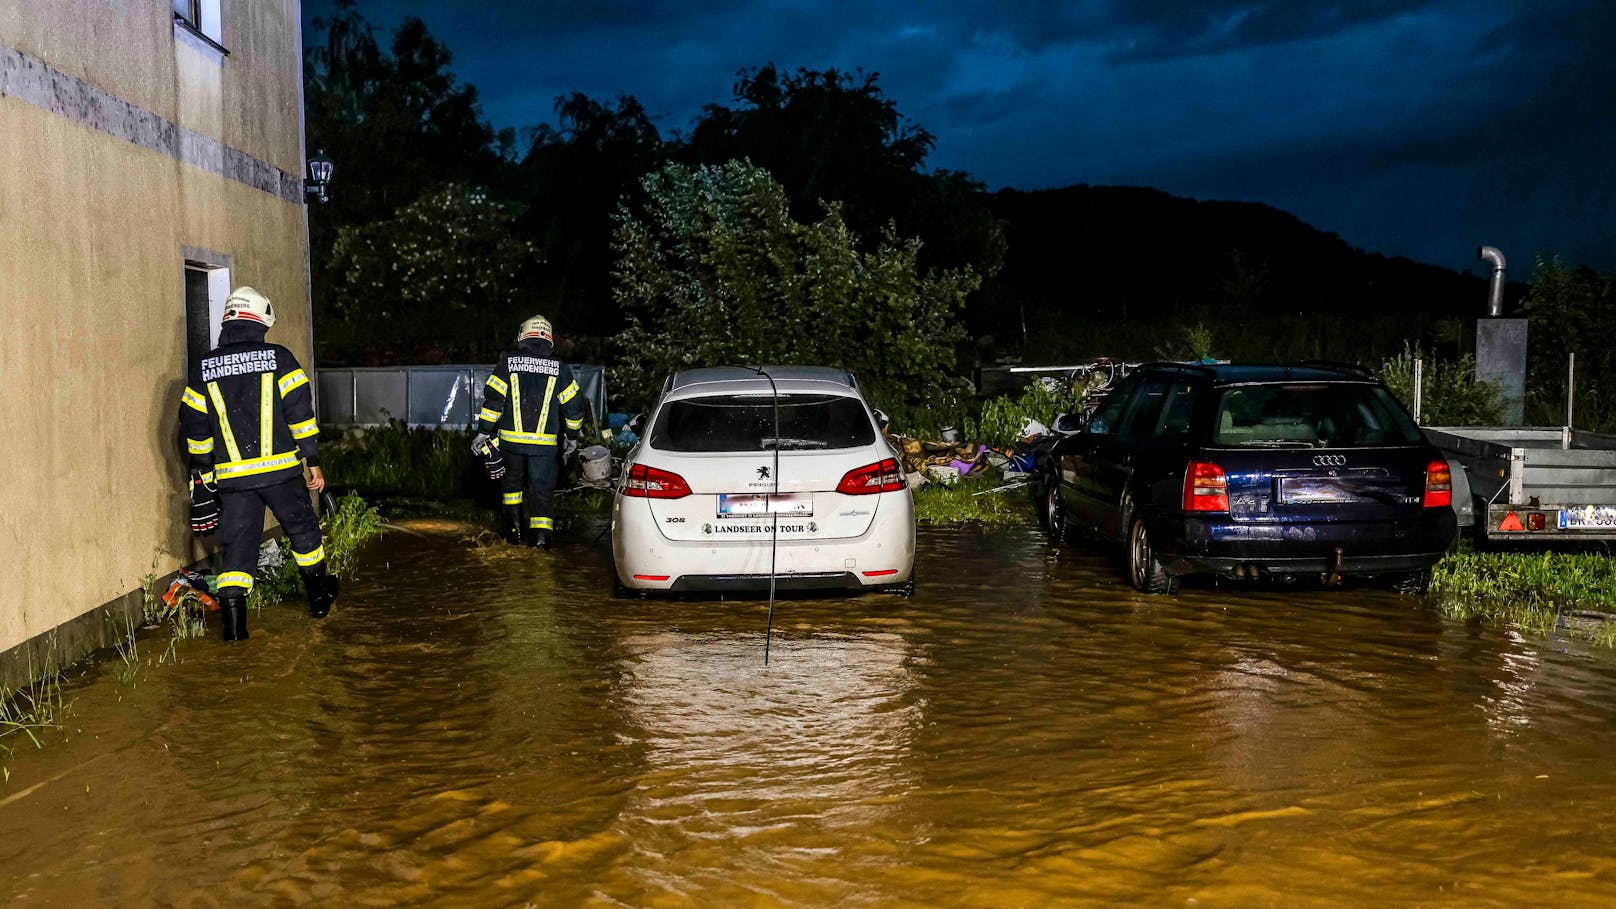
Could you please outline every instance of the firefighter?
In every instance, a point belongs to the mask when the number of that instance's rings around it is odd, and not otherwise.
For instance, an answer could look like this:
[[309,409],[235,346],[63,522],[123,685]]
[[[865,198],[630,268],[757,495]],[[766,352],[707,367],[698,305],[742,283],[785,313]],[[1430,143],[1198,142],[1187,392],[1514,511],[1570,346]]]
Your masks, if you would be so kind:
[[270,300],[251,287],[239,287],[226,300],[218,346],[192,366],[180,407],[180,422],[191,459],[193,531],[207,534],[215,522],[220,530],[223,565],[216,582],[225,641],[245,640],[247,599],[254,584],[266,505],[288,536],[314,619],[326,617],[338,593],[338,580],[326,570],[321,530],[308,493],[324,491],[325,482],[317,457],[317,429],[309,380],[290,350],[264,340],[276,320]]
[[581,435],[583,413],[577,384],[568,365],[553,357],[552,324],[541,315],[523,321],[516,340],[517,352],[503,356],[487,380],[473,450],[484,455],[496,444],[507,468],[500,479],[507,540],[515,544],[524,541],[522,515],[526,509],[526,543],[547,550],[554,527],[552,501],[559,468],[558,438],[564,425],[566,438],[573,444]]

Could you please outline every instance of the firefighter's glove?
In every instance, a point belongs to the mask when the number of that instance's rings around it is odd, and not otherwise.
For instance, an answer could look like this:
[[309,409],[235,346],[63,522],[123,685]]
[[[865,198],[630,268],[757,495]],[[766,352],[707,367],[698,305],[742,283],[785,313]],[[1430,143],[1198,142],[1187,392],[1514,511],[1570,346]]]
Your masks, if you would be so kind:
[[216,486],[204,480],[200,471],[192,471],[190,486],[190,520],[192,532],[200,537],[215,533],[218,527],[220,514],[220,505]]
[[498,481],[505,475],[506,469],[499,447],[487,434],[478,433],[473,442],[472,451],[481,457],[485,471],[491,481]]
[[578,441],[569,434],[563,444],[562,458],[564,463],[571,461],[578,448]]

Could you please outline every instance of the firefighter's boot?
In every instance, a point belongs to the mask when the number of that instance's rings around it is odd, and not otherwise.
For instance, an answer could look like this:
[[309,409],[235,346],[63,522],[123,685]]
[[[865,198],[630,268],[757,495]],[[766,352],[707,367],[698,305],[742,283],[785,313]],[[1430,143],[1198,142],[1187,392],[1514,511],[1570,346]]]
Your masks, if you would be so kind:
[[511,507],[507,506],[504,510],[505,525],[503,536],[506,542],[512,545],[521,545],[523,541],[523,535],[521,527],[521,514],[520,507]]
[[527,534],[527,544],[539,550],[548,550],[551,548],[550,531],[546,529],[530,529]]
[[308,599],[310,616],[317,619],[326,617],[338,595],[339,580],[321,565],[314,570],[300,572]]
[[219,599],[223,641],[239,641],[248,639],[247,618],[247,592],[238,588],[228,588],[220,592]]

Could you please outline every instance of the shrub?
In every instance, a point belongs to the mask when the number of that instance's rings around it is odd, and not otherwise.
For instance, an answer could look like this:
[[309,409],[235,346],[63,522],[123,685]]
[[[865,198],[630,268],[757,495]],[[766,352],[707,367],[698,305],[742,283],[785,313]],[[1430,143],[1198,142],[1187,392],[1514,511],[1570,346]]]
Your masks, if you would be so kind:
[[1414,360],[1423,359],[1420,424],[1431,426],[1458,426],[1497,425],[1504,419],[1499,389],[1494,384],[1476,379],[1474,356],[1466,355],[1455,361],[1445,361],[1423,356],[1420,348],[1405,341],[1402,352],[1388,360],[1379,374],[1390,390],[1412,413],[1414,402]]

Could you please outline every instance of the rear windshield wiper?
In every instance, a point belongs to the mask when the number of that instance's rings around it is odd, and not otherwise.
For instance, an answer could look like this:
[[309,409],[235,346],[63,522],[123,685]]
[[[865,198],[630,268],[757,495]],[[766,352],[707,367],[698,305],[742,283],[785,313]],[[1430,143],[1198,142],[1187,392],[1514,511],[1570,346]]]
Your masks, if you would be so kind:
[[822,440],[795,438],[782,438],[766,437],[761,440],[761,448],[766,449],[774,448],[789,449],[828,448],[830,443]]

